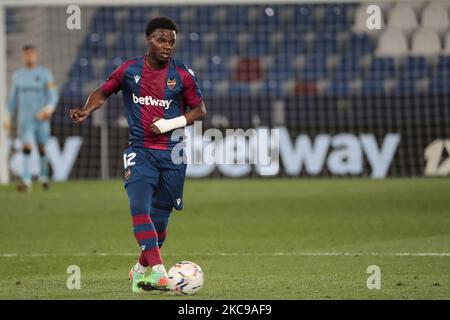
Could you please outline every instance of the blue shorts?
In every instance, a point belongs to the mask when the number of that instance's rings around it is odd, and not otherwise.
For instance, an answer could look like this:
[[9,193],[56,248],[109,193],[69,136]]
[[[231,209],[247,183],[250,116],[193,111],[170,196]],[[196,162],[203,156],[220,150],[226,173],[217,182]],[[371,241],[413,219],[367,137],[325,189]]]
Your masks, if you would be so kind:
[[34,120],[28,122],[19,124],[19,137],[23,144],[30,144],[34,141],[41,145],[46,145],[50,137],[50,121],[44,121]]
[[174,164],[171,158],[172,150],[161,150],[138,147],[130,147],[125,150],[123,155],[124,169],[124,185],[126,189],[129,184],[136,182],[141,182],[150,184],[155,187],[151,205],[152,208],[168,210],[174,208],[181,211],[183,204],[182,198],[186,169],[186,164]]

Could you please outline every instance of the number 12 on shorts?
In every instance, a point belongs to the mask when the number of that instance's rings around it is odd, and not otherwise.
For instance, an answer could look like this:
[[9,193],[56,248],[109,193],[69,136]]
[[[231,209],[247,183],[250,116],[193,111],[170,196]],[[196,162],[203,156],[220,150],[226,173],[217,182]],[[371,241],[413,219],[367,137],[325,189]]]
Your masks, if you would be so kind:
[[126,169],[130,166],[136,165],[134,164],[136,163],[132,160],[136,157],[136,153],[132,152],[134,153],[124,154],[123,157],[124,165],[124,169]]

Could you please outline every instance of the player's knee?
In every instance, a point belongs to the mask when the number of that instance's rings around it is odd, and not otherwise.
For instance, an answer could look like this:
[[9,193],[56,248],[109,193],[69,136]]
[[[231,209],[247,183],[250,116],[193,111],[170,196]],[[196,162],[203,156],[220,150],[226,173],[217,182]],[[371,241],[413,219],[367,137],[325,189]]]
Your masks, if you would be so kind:
[[26,145],[25,147],[24,145],[22,152],[23,150],[23,153],[27,155],[31,154],[31,146]]
[[41,156],[45,156],[46,154],[46,150],[44,145],[39,145],[38,149],[40,157]]
[[126,188],[128,195],[131,212],[133,216],[135,215],[142,214],[147,213],[145,214],[150,214],[150,206],[151,198],[152,194],[150,188],[149,190],[146,184],[138,183],[131,183],[126,186]]
[[129,193],[129,200],[131,212],[134,217],[134,215],[145,214],[150,214],[150,200],[146,197],[142,196],[141,194],[137,192],[138,193]]

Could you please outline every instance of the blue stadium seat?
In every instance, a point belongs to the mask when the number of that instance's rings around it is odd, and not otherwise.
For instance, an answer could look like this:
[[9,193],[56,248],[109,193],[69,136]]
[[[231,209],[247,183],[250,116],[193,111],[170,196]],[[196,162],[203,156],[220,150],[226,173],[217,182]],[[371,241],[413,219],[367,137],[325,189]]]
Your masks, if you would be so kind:
[[203,33],[211,31],[211,25],[203,23],[198,22],[200,21],[195,21],[195,22],[184,24],[180,27],[183,28],[180,30],[184,31],[195,32],[199,33]]
[[375,57],[372,61],[371,65],[369,69],[368,78],[381,81],[391,78],[395,78],[396,74],[396,68],[394,59],[389,57]]
[[210,6],[197,6],[196,9],[194,19],[197,25],[204,26],[205,26],[205,31],[207,31],[215,24],[214,17],[214,12],[215,8]]
[[402,80],[403,79],[419,79],[426,78],[428,74],[428,70],[427,61],[425,57],[415,56],[411,56],[406,59],[403,67],[403,71],[401,75]]
[[330,5],[326,7],[323,22],[322,22],[325,28],[325,30],[336,31],[348,30],[351,24],[352,20],[349,18],[346,5],[333,4],[335,5]]
[[226,66],[224,60],[220,63],[216,64],[212,62],[212,58],[210,58],[200,76],[202,80],[216,81],[223,80],[228,80],[230,77],[230,71]]
[[438,66],[438,70],[450,70],[450,56],[444,55],[440,56],[439,55],[438,63],[437,68]]
[[316,54],[336,54],[339,52],[339,48],[338,37],[336,33],[332,32],[321,32],[316,34],[313,45],[313,52]]
[[11,33],[16,31],[16,9],[12,8],[6,8],[5,12],[6,18],[6,31],[7,33]]
[[141,25],[143,23],[148,22],[149,14],[150,14],[150,10],[148,7],[134,6],[128,9],[128,21],[132,22],[132,24],[137,24]]
[[269,80],[264,81],[261,88],[260,95],[270,97],[280,97],[282,94],[281,81],[277,81],[272,79],[267,79]]
[[93,32],[98,33],[116,32],[118,30],[115,15],[117,8],[113,7],[102,7],[104,8],[97,9],[91,20],[91,28]]
[[373,53],[374,49],[374,44],[368,34],[362,33],[352,33],[354,32],[350,33],[346,48],[346,51],[349,53],[364,54]]
[[128,23],[124,25],[120,36],[124,36],[125,35],[139,37],[143,39],[145,39],[145,32],[146,24],[147,23],[144,22],[140,23]]
[[160,9],[160,15],[163,16],[167,16],[171,18],[177,22],[181,21],[181,18],[182,12],[184,8],[180,6],[165,6]]
[[439,59],[436,72],[430,80],[429,85],[429,92],[435,94],[446,94],[450,93],[450,57],[448,58],[444,56]]
[[230,36],[220,36],[216,45],[213,49],[213,52],[217,52],[221,55],[230,56],[228,55],[233,55],[238,53],[239,49],[238,43],[236,37]]
[[338,97],[343,97],[347,96],[351,93],[348,81],[334,80],[327,89],[327,93],[330,95]]
[[[350,95],[349,85],[355,80],[364,79],[360,93],[368,95],[385,95],[384,80],[398,80],[393,93],[400,95],[414,94],[416,85],[423,84],[420,80],[430,78],[428,90],[436,94],[447,94],[450,90],[450,57],[441,56],[433,73],[425,57],[408,57],[399,71],[393,58],[374,57],[375,43],[369,35],[351,32],[353,8],[358,4],[289,4],[292,11],[286,10],[286,5],[270,4],[272,11],[267,9],[270,5],[224,5],[219,8],[227,12],[222,19],[217,19],[217,6],[202,6],[185,4],[186,6],[149,6],[123,8],[119,7],[107,7],[96,9],[75,61],[71,67],[62,94],[81,95],[83,83],[87,80],[97,80],[96,76],[106,77],[125,59],[142,55],[146,48],[144,33],[146,24],[153,15],[166,15],[175,19],[181,26],[175,56],[189,65],[199,62],[205,57],[207,63],[200,63],[199,79],[206,84],[204,91],[210,96],[219,92],[214,83],[221,80],[229,80],[232,93],[239,96],[252,94],[248,84],[232,81],[233,72],[227,66],[230,59],[257,58],[268,57],[274,59],[265,72],[260,94],[266,96],[282,96],[281,83],[295,79],[308,85],[320,80],[332,80],[326,93],[338,97]],[[99,74],[94,73],[91,58],[106,58],[106,64]],[[6,17],[8,32],[16,27],[13,9],[8,8]],[[111,46],[105,42],[108,32],[117,32],[117,40]],[[251,39],[245,44],[239,43],[239,33],[251,33]],[[123,25],[118,26],[117,13],[121,10],[127,10]],[[294,61],[301,56],[305,57],[304,67],[297,71]],[[334,73],[326,64],[335,57],[339,57]],[[211,42],[206,40],[205,33],[217,33],[216,41]],[[361,62],[368,57],[373,60],[365,71]],[[220,57],[220,63],[211,63],[214,56]],[[310,44],[307,34],[315,36]],[[343,43],[344,38],[348,33],[348,39]],[[186,15],[191,9],[193,14]],[[275,37],[273,31],[280,35]]]
[[225,19],[222,23],[226,30],[232,32],[239,32],[244,30],[248,30],[249,26],[249,21],[248,6],[231,6],[227,8],[227,14]]
[[428,88],[428,92],[431,94],[441,95],[442,94],[450,94],[450,74],[446,76],[438,76],[434,77],[430,80]]
[[313,31],[315,27],[315,11],[312,5],[300,5],[295,7],[295,15],[292,27],[293,31],[302,33],[304,32]]
[[395,87],[394,93],[401,95],[409,95],[416,94],[418,93],[417,88],[417,83],[415,79],[409,78],[404,78],[399,80]]
[[440,56],[438,60],[436,71],[429,83],[429,89],[430,93],[437,94],[446,94],[450,93],[450,56]]
[[107,46],[104,35],[102,34],[95,33],[91,33],[86,36],[82,44],[80,54],[85,56],[96,57],[101,57],[106,55],[108,51]]
[[[205,53],[205,46],[200,34],[196,33],[193,33],[192,36],[193,37],[189,36],[184,41],[181,50],[186,51],[187,51],[193,56],[197,56]],[[197,35],[194,38],[193,34]]]
[[182,60],[186,63],[191,63],[197,57],[207,53],[203,42],[200,37],[192,39],[198,39],[193,41],[188,34],[182,39],[177,40],[177,41],[174,53],[174,57]]
[[293,64],[293,60],[295,59],[295,55],[287,54],[279,54],[274,57],[273,64],[270,68],[266,74],[266,79],[275,80],[280,80],[280,81],[293,79],[295,77],[296,71]]
[[369,79],[365,81],[364,81],[361,92],[362,94],[370,96],[379,95],[384,95],[385,93],[384,82],[379,80]]
[[283,23],[280,21],[278,8],[275,6],[262,6],[258,8],[258,14],[255,20],[251,21],[252,29],[261,33],[266,34],[271,32],[275,32],[283,28]]
[[83,87],[83,83],[84,82],[79,79],[70,79],[62,86],[60,94],[62,98],[69,99],[76,101],[80,101],[82,100],[84,96]]
[[354,80],[362,77],[363,73],[363,69],[361,63],[361,56],[357,54],[347,54],[341,57],[336,69],[335,75],[335,79],[341,81],[345,81]]
[[450,69],[438,68],[433,76],[433,79],[439,80],[443,82],[448,82],[450,79]]
[[304,39],[299,35],[294,33],[291,33],[286,36],[283,40],[283,44],[282,45],[284,52],[285,53],[293,55],[304,54],[307,52],[307,46]]
[[229,94],[232,97],[249,96],[250,94],[250,86],[249,82],[242,82],[232,81],[231,83],[230,81]]
[[128,15],[123,25],[121,30],[123,35],[142,35],[144,38],[146,26],[149,21],[151,17],[151,9],[147,7],[133,6],[128,9]]
[[329,76],[329,72],[327,64],[327,55],[317,55],[313,54],[308,56],[305,61],[305,65],[299,74],[299,80],[309,81],[313,81],[322,80]]
[[73,64],[72,65],[69,72],[69,78],[72,79],[78,79],[82,81],[86,81],[95,79],[95,74],[90,58],[82,57],[81,57]]
[[241,50],[241,53],[249,57],[254,57],[266,55],[272,52],[270,43],[269,42],[267,38],[265,39],[258,39],[254,38],[257,40],[250,41],[245,48],[246,49],[242,52]]
[[114,57],[119,57],[123,59],[126,59],[143,54],[140,49],[142,49],[138,45],[135,37],[127,34],[128,35],[122,35],[117,39],[111,52],[111,56]]

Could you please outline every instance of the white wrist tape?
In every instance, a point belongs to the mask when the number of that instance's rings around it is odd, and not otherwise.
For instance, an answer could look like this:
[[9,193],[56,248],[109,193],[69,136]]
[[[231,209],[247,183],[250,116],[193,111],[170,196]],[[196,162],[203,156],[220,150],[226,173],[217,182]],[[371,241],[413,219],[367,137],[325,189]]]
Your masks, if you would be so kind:
[[164,133],[170,131],[174,129],[185,127],[187,125],[187,121],[185,117],[184,116],[180,116],[175,118],[169,119],[161,119],[157,120],[154,124],[159,129],[161,133]]

